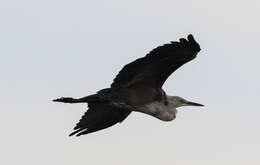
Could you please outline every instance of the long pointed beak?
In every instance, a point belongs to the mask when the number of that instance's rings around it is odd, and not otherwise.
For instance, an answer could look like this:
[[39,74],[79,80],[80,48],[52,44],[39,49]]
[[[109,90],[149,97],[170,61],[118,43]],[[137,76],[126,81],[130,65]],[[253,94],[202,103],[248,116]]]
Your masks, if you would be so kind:
[[189,102],[189,100],[186,104],[186,105],[191,106],[204,106],[204,105],[197,103],[193,102]]

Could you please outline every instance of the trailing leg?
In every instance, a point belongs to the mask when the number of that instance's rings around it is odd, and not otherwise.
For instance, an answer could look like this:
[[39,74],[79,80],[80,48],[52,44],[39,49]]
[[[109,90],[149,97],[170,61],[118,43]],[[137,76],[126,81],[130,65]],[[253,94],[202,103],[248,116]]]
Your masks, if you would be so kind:
[[81,103],[83,102],[79,99],[75,99],[70,97],[60,97],[62,98],[55,99],[52,101],[57,102],[70,103]]
[[87,96],[82,98],[76,99],[69,97],[62,97],[58,99],[55,99],[52,101],[56,102],[71,103],[88,103],[88,102],[93,100],[93,96],[95,95],[89,95],[91,96]]

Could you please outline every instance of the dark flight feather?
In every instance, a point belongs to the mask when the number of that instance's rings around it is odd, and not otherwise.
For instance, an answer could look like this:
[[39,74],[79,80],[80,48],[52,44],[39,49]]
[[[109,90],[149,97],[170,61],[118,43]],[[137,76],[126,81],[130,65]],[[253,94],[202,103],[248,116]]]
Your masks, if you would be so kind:
[[114,125],[115,124],[123,121],[131,112],[123,109],[120,109],[113,107],[107,103],[89,103],[89,108],[82,117],[74,129],[76,131],[72,132],[69,136],[71,136],[77,134],[76,136],[78,136],[86,134],[107,128]]
[[141,84],[148,88],[161,88],[164,83],[171,73],[178,69],[179,67],[195,58],[197,53],[200,51],[200,47],[198,43],[194,39],[192,35],[188,35],[188,40],[181,38],[179,42],[172,42],[158,47],[154,49],[144,57],[136,60],[124,66],[123,68],[116,77],[111,85],[111,88],[115,88],[130,87],[137,86]]

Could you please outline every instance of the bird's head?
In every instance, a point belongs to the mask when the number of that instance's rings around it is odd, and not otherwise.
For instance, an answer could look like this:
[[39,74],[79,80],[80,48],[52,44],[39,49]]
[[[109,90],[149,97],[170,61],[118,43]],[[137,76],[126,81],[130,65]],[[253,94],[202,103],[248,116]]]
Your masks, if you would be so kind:
[[178,96],[170,96],[168,99],[171,104],[173,104],[176,108],[184,106],[204,106],[204,105],[197,103],[186,100],[185,99]]

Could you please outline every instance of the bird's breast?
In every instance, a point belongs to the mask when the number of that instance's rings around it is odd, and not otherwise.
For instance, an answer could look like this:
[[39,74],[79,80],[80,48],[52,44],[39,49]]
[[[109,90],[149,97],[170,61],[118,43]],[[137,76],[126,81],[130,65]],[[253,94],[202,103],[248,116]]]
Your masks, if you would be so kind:
[[153,102],[140,107],[139,110],[139,112],[145,113],[149,115],[153,116],[161,120],[166,121],[170,121],[174,119],[175,119],[176,111],[177,113],[176,109],[169,106],[167,106],[162,102]]

